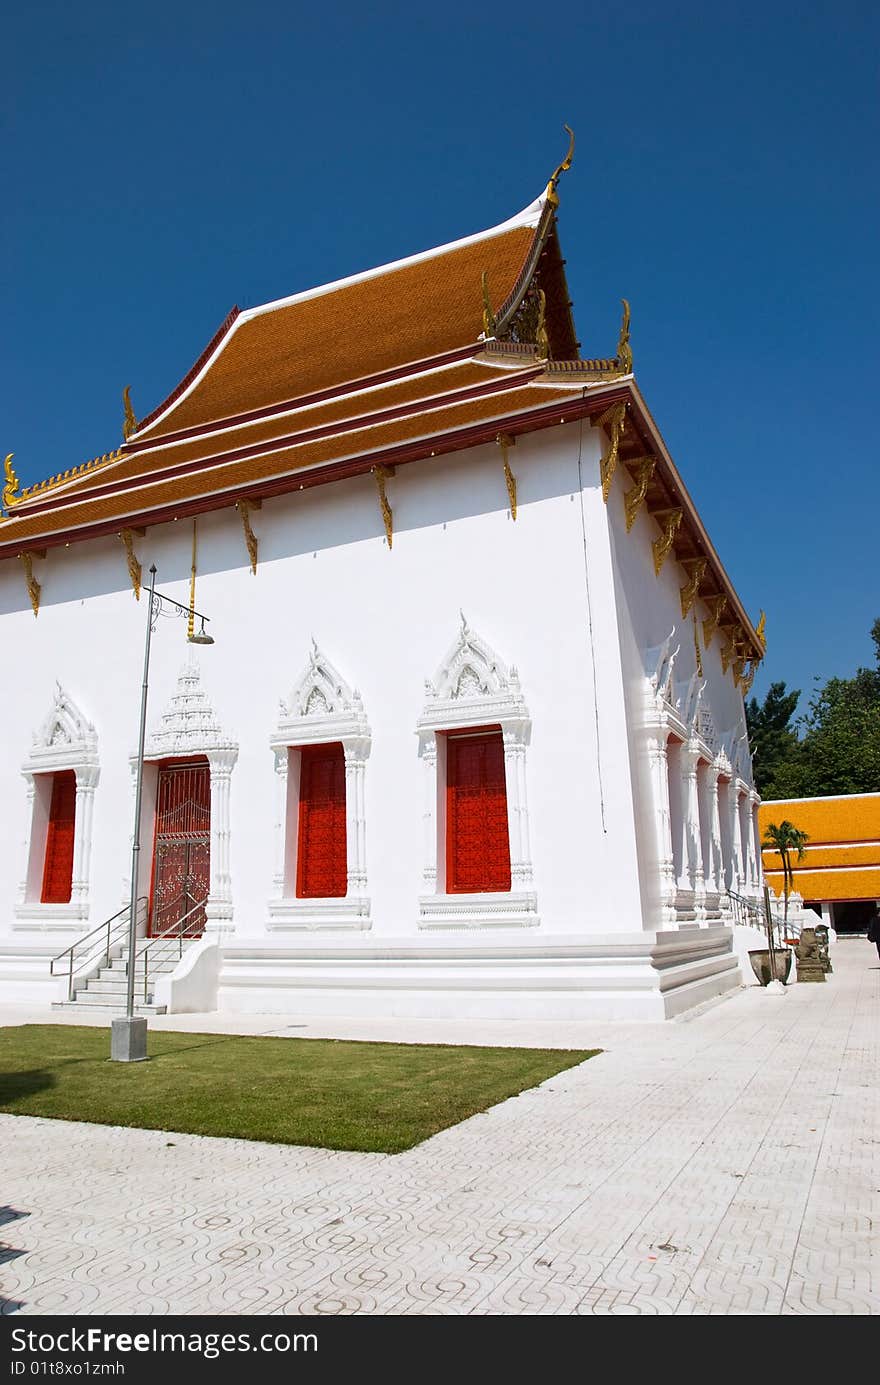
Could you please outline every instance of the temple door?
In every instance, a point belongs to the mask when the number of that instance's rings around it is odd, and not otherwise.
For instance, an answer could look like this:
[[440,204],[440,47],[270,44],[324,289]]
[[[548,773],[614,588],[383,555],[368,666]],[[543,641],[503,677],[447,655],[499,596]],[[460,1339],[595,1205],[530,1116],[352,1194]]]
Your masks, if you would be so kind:
[[170,929],[188,913],[182,932],[185,937],[201,936],[205,925],[204,903],[210,889],[210,772],[207,763],[196,762],[162,767],[159,772],[150,920],[150,934],[154,936]]

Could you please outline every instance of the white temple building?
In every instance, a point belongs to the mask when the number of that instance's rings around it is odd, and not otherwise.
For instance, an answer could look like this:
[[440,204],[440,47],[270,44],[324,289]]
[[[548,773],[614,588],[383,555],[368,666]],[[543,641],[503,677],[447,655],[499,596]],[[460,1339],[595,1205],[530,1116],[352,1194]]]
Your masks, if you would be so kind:
[[663,1019],[741,983],[729,894],[757,898],[762,874],[743,700],[765,645],[737,596],[632,375],[627,307],[616,357],[580,356],[557,233],[558,185],[566,160],[538,199],[507,223],[447,246],[230,316],[171,396],[138,422],[126,395],[125,441],[113,452],[21,492],[9,458],[0,527],[0,622],[6,731],[0,749],[0,807],[9,851],[0,883],[0,997],[120,1008],[123,994],[140,694],[150,566],[159,591],[209,617],[213,646],[187,643],[201,619],[154,617],[140,838],[138,998],[147,1011],[221,1010],[318,1015]]

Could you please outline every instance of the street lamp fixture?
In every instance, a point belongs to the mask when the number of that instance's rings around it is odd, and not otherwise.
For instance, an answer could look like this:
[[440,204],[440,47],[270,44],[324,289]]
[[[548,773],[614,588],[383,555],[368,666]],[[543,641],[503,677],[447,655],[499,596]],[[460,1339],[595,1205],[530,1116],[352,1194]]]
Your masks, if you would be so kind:
[[211,645],[215,642],[213,637],[206,632],[204,626],[206,617],[200,617],[201,624],[199,632],[188,635],[188,642],[197,645]]
[[196,617],[200,620],[199,632],[188,634],[188,642],[199,645],[211,645],[215,640],[204,630],[207,617],[190,606],[186,606],[155,590],[157,568],[154,563],[150,568],[150,580],[141,697],[131,872],[131,887],[129,911],[129,951],[127,975],[127,996],[126,1015],[111,1020],[111,1060],[133,1062],[146,1060],[147,1021],[145,1016],[136,1016],[134,1012],[135,964],[137,941],[137,896],[146,719],[151,636],[159,616],[164,614],[188,617],[191,631]]

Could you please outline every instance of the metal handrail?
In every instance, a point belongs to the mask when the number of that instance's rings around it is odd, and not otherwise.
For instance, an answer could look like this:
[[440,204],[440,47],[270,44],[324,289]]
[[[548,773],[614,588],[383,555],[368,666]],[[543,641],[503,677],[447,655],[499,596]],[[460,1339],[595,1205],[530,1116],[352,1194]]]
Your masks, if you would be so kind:
[[[73,980],[85,967],[94,964],[96,957],[93,947],[88,949],[88,954],[78,967],[74,965],[77,950],[84,947],[106,930],[106,937],[103,949],[103,964],[108,965],[111,946],[128,931],[129,923],[130,904],[126,904],[123,908],[67,948],[50,961],[50,976],[56,976],[55,965],[67,957],[68,989],[68,1000],[73,1000]],[[137,901],[137,913],[139,918],[147,903],[146,897],[139,897]]]
[[182,957],[183,949],[183,926],[192,915],[205,906],[207,895],[199,901],[180,918],[159,933],[148,940],[146,944],[130,963],[136,967],[138,961],[143,959],[144,965],[144,1004],[148,1003],[149,990],[148,986],[149,954],[152,947],[160,942],[173,940],[175,929],[178,942],[178,961]]
[[[745,897],[729,889],[727,893],[731,903],[735,922],[748,924],[757,928],[766,932],[767,922],[763,903]],[[787,936],[800,936],[800,926],[792,919],[787,920],[777,906],[770,912],[771,923],[778,934],[782,944]]]

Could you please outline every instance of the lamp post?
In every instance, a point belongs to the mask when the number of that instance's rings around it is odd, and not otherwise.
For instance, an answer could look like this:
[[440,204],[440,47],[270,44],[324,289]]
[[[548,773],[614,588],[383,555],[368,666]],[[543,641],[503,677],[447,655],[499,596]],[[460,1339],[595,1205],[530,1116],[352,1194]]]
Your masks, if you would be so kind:
[[111,1020],[111,1060],[127,1062],[146,1060],[147,1021],[145,1016],[136,1016],[134,1012],[135,966],[137,939],[137,900],[144,757],[151,635],[164,603],[175,609],[175,614],[189,617],[191,631],[195,615],[201,621],[199,633],[188,633],[188,642],[200,645],[214,644],[213,638],[204,631],[207,618],[190,606],[186,606],[155,590],[157,568],[154,563],[150,568],[150,578],[141,695],[131,870],[131,886],[129,910],[129,952],[127,974],[127,994],[126,1015]]

